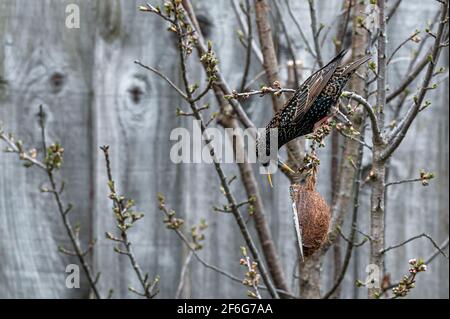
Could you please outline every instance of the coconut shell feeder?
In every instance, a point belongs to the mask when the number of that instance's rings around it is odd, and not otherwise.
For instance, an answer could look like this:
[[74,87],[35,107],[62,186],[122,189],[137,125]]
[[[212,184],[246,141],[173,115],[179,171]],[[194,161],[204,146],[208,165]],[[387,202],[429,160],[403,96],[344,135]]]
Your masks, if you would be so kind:
[[322,196],[316,190],[316,176],[317,170],[314,166],[309,172],[304,185],[294,184],[290,186],[290,193],[292,201],[292,205],[294,224],[300,252],[302,259],[311,255],[320,248],[327,239],[328,232],[331,216],[331,212],[330,208]]

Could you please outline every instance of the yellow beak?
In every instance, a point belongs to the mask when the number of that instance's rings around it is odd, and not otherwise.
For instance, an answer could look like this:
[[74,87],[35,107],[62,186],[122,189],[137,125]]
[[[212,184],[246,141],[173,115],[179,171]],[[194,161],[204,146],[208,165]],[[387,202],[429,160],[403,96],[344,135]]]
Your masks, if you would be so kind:
[[283,168],[293,174],[295,174],[295,171],[288,166],[287,164],[282,162],[281,164],[282,168]]
[[270,187],[273,188],[272,177],[271,179],[271,175],[268,171],[267,176],[269,183]]
[[[279,159],[279,163],[282,168],[287,171],[291,173],[291,174],[295,174],[295,171],[291,168],[285,163],[280,160]],[[270,187],[273,188],[273,184],[271,174],[268,170],[267,175],[267,177]]]

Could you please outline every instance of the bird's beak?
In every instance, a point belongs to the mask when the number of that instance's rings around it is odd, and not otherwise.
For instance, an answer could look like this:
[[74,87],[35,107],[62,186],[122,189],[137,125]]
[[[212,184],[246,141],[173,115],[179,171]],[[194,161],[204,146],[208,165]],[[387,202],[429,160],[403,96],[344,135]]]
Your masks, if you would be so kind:
[[273,188],[272,177],[271,179],[271,174],[269,171],[267,174],[268,181],[271,188]]
[[295,174],[295,171],[287,165],[287,164],[280,160],[278,160],[281,167],[286,170],[290,172],[291,174]]
[[[279,159],[278,158],[278,162],[281,167],[285,170],[291,173],[291,174],[295,174],[295,171],[291,168],[285,163]],[[273,188],[273,184],[271,174],[267,168],[267,178],[270,186]]]

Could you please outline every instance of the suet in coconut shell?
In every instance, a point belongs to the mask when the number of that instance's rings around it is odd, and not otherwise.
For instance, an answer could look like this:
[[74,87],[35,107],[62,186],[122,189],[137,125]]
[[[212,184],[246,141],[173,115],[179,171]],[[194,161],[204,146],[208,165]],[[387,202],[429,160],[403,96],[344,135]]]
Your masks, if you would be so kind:
[[309,257],[314,252],[318,250],[327,239],[328,232],[331,216],[330,208],[320,194],[315,189],[315,176],[309,176],[306,185],[301,185],[295,184],[290,187],[290,191],[293,205],[294,222],[301,256]]

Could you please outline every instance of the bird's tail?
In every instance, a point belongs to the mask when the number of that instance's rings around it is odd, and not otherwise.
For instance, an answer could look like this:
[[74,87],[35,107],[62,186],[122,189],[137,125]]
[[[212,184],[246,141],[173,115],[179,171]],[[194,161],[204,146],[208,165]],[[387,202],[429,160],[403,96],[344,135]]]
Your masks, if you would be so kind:
[[[348,51],[348,49],[344,49],[333,58],[327,65],[327,66],[330,65],[335,64],[339,65],[342,60]],[[326,66],[325,67],[326,69]]]
[[361,65],[368,61],[368,60],[372,57],[368,55],[363,57],[362,57],[346,65],[344,72],[344,74],[351,74],[355,72]]

